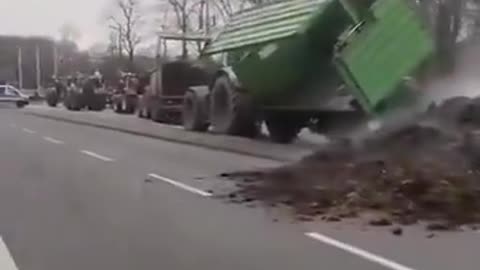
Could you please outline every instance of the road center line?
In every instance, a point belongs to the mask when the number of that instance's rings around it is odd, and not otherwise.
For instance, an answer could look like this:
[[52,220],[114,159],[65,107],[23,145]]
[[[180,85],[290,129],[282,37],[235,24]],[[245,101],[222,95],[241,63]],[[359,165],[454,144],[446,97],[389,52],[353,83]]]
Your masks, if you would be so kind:
[[108,162],[112,162],[115,161],[114,159],[101,155],[91,151],[85,150],[81,150],[80,152],[91,157],[104,161]]
[[44,140],[51,143],[56,144],[65,144],[64,142],[50,137],[44,136],[46,137],[43,137]]
[[392,270],[416,270],[405,266],[367,251],[345,243],[339,241],[324,235],[314,232],[309,232],[304,234],[311,238],[322,242],[328,245],[333,246],[347,252],[358,256],[369,261],[376,263],[382,266]]
[[18,270],[18,269],[6,245],[1,237],[0,238],[0,269],[5,270]]
[[36,134],[37,132],[33,130],[27,128],[23,128],[22,130],[27,133],[32,134]]
[[190,186],[173,180],[156,174],[149,174],[149,177],[156,178],[154,179],[160,180],[164,182],[168,183],[174,186],[196,194],[204,197],[208,197],[212,196],[212,194],[196,188]]

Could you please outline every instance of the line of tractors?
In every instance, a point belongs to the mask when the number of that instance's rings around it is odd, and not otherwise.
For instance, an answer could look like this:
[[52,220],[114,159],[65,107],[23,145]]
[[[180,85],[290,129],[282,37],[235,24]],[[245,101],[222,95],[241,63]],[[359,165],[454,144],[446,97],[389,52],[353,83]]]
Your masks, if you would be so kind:
[[281,143],[288,143],[294,140],[301,129],[307,127],[314,131],[323,132],[339,122],[349,127],[360,121],[383,115],[409,99],[412,94],[408,81],[425,72],[438,47],[432,30],[416,9],[416,1],[392,0],[296,0],[292,1],[280,1],[243,11],[233,16],[230,21],[215,37],[159,35],[158,56],[165,39],[188,40],[205,46],[197,60],[162,61],[157,55],[157,64],[154,70],[145,74],[125,73],[113,91],[106,90],[100,77],[94,75],[83,79],[81,83],[68,83],[64,90],[53,91],[47,102],[54,107],[62,94],[66,109],[77,110],[81,109],[102,110],[109,102],[115,112],[133,114],[167,124],[182,124],[186,130],[201,132],[209,130],[218,133],[239,136],[255,136],[262,125],[266,125],[271,140]]
[[120,73],[119,80],[115,83],[107,85],[98,71],[93,75],[78,75],[65,78],[56,78],[54,85],[46,94],[46,101],[49,106],[56,107],[61,101],[66,109],[75,111],[84,110],[100,111],[110,107],[115,113],[124,114],[136,114],[141,118],[149,118],[157,122],[175,124],[183,124],[183,108],[185,97],[189,87],[207,84],[214,68],[207,69],[202,61],[197,63],[190,61],[178,60],[162,64],[160,69],[155,69],[149,72],[138,74],[127,72]]
[[104,86],[101,76],[97,71],[94,75],[88,76],[81,74],[64,78],[54,78],[54,87],[46,92],[46,101],[49,106],[56,107],[59,102],[63,102],[64,106],[69,110],[78,111],[84,109],[95,111],[105,110],[108,99],[108,94]]

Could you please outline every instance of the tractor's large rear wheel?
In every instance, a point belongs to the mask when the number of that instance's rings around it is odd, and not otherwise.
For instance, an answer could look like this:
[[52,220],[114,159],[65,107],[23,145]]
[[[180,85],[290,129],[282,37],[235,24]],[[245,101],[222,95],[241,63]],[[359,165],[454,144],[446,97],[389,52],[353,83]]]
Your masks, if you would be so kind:
[[207,116],[206,107],[204,103],[195,93],[191,91],[187,91],[184,97],[184,100],[182,116],[183,125],[186,130],[203,132],[208,130],[209,125],[207,121]]
[[236,88],[226,76],[222,76],[216,79],[211,95],[210,110],[210,118],[213,131],[217,133],[241,136],[253,137],[256,133],[255,116],[253,101],[247,93],[241,92]]
[[53,91],[49,91],[51,92],[48,92],[45,98],[46,100],[47,105],[51,107],[56,107],[59,101],[59,96],[58,98],[57,92]]

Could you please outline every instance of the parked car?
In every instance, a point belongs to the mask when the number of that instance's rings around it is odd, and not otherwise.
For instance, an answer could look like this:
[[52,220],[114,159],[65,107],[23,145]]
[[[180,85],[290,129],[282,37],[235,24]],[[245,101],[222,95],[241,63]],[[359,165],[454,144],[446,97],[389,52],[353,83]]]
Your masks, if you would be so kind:
[[5,85],[0,85],[0,103],[9,103],[14,104],[19,108],[21,108],[29,104],[29,97],[16,88],[10,85],[4,84]]

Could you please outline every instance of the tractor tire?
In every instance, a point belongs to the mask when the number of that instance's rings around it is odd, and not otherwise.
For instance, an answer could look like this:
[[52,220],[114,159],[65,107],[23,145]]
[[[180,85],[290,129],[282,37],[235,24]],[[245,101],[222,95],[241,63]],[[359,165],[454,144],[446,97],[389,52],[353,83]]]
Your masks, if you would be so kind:
[[46,97],[45,97],[47,105],[50,107],[56,107],[58,103],[59,99],[58,96],[56,92],[50,92],[48,93],[47,93]]
[[21,101],[17,101],[19,102],[16,102],[16,107],[20,109],[25,107],[26,105],[26,103]]
[[255,115],[253,101],[247,93],[240,92],[231,82],[226,76],[221,76],[216,79],[211,95],[210,110],[210,116],[212,128],[212,131],[216,133],[240,136],[251,137],[256,135]]
[[71,97],[70,95],[66,95],[64,98],[63,103],[64,107],[68,110],[72,110],[72,104]]
[[72,110],[75,111],[79,111],[83,108],[82,107],[80,104],[79,100],[76,100],[74,103],[73,107],[72,105]]
[[57,104],[56,103],[48,102],[47,101],[47,105],[50,107],[54,107],[53,108],[57,107]]
[[73,107],[71,101],[70,101],[68,102],[67,102],[65,106],[66,106],[67,110],[71,111],[75,109]]
[[204,132],[208,130],[209,125],[207,121],[206,110],[205,105],[199,97],[195,93],[191,91],[187,91],[184,97],[184,101],[182,115],[182,119],[183,125],[186,130],[193,131]]
[[301,123],[300,123],[294,118],[284,117],[276,115],[271,115],[266,117],[265,121],[270,138],[274,142],[284,144],[288,144],[293,142],[297,137],[302,127]]

